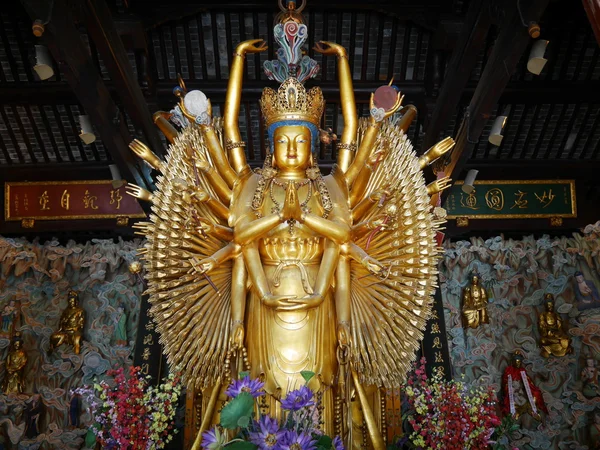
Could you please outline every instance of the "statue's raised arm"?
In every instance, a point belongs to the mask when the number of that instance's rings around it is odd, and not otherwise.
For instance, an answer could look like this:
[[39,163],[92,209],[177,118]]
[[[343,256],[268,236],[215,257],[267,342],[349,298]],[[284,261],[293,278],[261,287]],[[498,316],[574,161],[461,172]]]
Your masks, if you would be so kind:
[[230,160],[234,170],[239,174],[249,169],[246,162],[245,151],[245,144],[242,140],[239,128],[239,114],[242,89],[244,66],[244,61],[246,53],[255,53],[264,51],[268,48],[262,39],[246,40],[239,44],[236,48],[233,58],[228,85],[224,109],[224,120],[225,146],[229,153]]

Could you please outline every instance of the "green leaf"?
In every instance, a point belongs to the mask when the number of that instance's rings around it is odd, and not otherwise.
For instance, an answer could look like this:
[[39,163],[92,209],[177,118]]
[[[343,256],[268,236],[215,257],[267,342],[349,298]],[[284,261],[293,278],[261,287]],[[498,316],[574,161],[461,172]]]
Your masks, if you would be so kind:
[[244,441],[235,441],[225,447],[226,449],[231,450],[254,450],[258,447],[256,445],[250,442]]
[[300,371],[301,375],[304,379],[307,384],[314,376],[316,372],[308,371]]
[[316,447],[322,447],[328,450],[332,448],[332,439],[326,435],[321,435],[317,441],[316,445],[318,446]]
[[248,425],[250,421],[250,417],[248,416],[243,416],[239,418],[237,424],[239,427],[246,428]]
[[250,376],[250,372],[248,371],[243,371],[239,372],[239,379],[242,379],[246,377],[247,376],[249,377]]
[[242,392],[224,406],[221,412],[220,424],[225,428],[230,429],[234,429],[238,427],[238,421],[245,416],[250,417],[252,414],[254,406],[254,399],[248,392]]

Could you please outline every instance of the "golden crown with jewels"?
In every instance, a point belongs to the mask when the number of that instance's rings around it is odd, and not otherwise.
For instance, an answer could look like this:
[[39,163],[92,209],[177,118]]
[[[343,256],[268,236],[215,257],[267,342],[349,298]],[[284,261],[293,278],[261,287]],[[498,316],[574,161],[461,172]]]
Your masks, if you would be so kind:
[[261,108],[267,127],[276,122],[297,120],[310,122],[318,126],[320,123],[324,108],[324,100],[322,92],[320,88],[314,87],[307,91],[300,81],[298,81],[295,77],[291,77],[282,83],[277,91],[270,88],[264,88],[260,102]]

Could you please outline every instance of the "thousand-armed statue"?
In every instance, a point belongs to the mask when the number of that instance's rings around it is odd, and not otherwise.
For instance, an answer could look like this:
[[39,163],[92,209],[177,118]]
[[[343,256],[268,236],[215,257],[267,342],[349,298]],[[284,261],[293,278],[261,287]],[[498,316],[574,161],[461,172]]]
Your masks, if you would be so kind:
[[[200,90],[187,92],[182,80],[176,91],[180,104],[170,113],[156,113],[156,123],[172,143],[164,163],[138,140],[130,148],[162,174],[153,193],[129,184],[130,194],[153,203],[150,221],[137,225],[147,240],[144,256],[152,313],[170,363],[181,367],[190,386],[202,392],[202,430],[213,423],[223,387],[244,368],[264,381],[269,414],[280,415],[280,398],[303,383],[302,370],[316,373],[308,384],[321,401],[320,421],[325,432],[343,435],[347,444],[369,439],[374,448],[384,449],[380,389],[397,386],[403,381],[419,343],[430,312],[436,281],[436,231],[443,220],[432,213],[429,196],[449,186],[447,177],[426,186],[421,170],[454,146],[448,137],[418,158],[405,133],[416,113],[413,106],[400,109],[402,97],[392,86],[384,86],[371,100],[370,118],[358,120],[346,49],[332,42],[319,42],[314,51],[337,59],[344,128],[337,145],[337,166],[325,177],[319,169],[316,150],[324,106],[321,88],[306,89],[302,83],[318,73],[319,65],[301,52],[308,33],[299,10],[292,1],[276,18],[274,33],[279,47],[276,60],[264,63],[267,75],[281,84],[277,90],[265,88],[260,103],[270,142],[263,169],[252,171],[247,163],[238,122],[245,55],[267,50],[262,39],[240,42],[234,53],[222,119],[212,116],[211,103]],[[176,122],[178,131],[166,119]]]

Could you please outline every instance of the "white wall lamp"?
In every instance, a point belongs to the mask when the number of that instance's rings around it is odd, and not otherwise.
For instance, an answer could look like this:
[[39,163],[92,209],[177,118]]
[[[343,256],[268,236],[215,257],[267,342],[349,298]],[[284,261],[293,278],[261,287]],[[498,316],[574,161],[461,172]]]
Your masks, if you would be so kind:
[[96,139],[91,122],[89,116],[85,115],[79,115],[79,119],[81,130],[79,137],[86,145],[93,143]]
[[50,78],[54,75],[53,63],[52,58],[46,46],[40,45],[35,45],[36,63],[33,67],[38,76],[41,80],[46,80]]
[[502,134],[504,127],[506,123],[507,115],[497,116],[492,126],[488,140],[490,143],[496,146],[500,146],[502,142],[503,138],[503,134]]
[[527,64],[527,70],[535,75],[539,75],[547,62],[548,61],[544,57],[549,40],[538,40],[533,43],[529,54],[529,58]]
[[474,183],[478,174],[478,170],[474,169],[470,169],[467,175],[462,186],[462,191],[468,194],[470,194],[474,189]]

